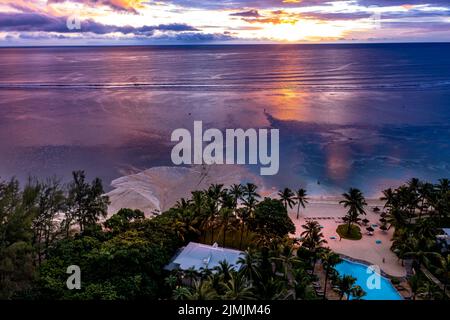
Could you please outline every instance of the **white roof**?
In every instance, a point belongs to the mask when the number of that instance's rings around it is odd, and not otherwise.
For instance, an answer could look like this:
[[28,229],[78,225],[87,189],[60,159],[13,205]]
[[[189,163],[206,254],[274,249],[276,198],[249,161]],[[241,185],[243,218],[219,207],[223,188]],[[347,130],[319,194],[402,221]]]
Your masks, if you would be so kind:
[[218,247],[217,245],[213,246],[206,245],[193,242],[190,242],[176,257],[171,263],[178,265],[180,269],[185,270],[193,267],[196,271],[202,268],[206,268],[211,269],[219,265],[219,261],[226,261],[237,270],[238,268],[237,262],[239,258],[243,253],[242,251]]

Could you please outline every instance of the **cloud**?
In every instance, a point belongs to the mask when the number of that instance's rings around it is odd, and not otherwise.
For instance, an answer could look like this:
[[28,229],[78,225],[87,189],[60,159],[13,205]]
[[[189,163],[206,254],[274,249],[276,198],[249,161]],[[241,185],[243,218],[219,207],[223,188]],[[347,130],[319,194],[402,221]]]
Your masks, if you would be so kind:
[[47,4],[60,3],[69,2],[76,3],[80,3],[91,7],[106,6],[116,11],[132,13],[137,14],[139,9],[143,8],[147,1],[143,0],[47,0]]
[[160,2],[175,4],[179,6],[192,8],[215,9],[227,9],[236,10],[244,8],[252,8],[263,9],[278,8],[301,7],[313,5],[325,5],[334,1],[332,0],[299,0],[295,1],[271,0],[165,0]]
[[209,42],[226,41],[235,40],[231,35],[223,33],[201,33],[188,32],[172,35],[166,35],[159,37],[153,39],[166,40],[174,40],[180,42],[191,42],[195,43],[202,42]]
[[200,31],[190,25],[176,23],[168,24],[163,24],[152,26],[145,25],[140,27],[107,25],[96,22],[90,19],[81,21],[81,30],[70,30],[67,26],[67,17],[54,17],[49,15],[37,13],[4,13],[0,12],[0,31],[13,32],[45,32],[68,33],[78,32],[79,33],[91,33],[103,35],[103,34],[116,33],[140,35],[149,35],[156,31],[173,31],[171,32]]
[[246,11],[234,13],[230,14],[230,16],[248,17],[260,17],[259,11],[254,9],[252,10]]
[[375,6],[382,7],[391,6],[418,5],[431,5],[436,6],[449,7],[450,5],[449,1],[447,0],[357,0],[358,4],[366,6]]

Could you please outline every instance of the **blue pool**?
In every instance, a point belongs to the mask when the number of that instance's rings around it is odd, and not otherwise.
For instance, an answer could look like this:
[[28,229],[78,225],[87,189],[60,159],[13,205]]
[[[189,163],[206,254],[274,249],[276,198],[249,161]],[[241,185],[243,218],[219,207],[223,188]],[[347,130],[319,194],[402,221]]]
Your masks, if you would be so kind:
[[337,265],[335,268],[341,276],[346,275],[350,275],[357,279],[356,284],[362,287],[366,293],[363,299],[366,300],[402,300],[401,296],[393,286],[388,279],[381,276],[380,280],[380,285],[378,289],[369,289],[367,283],[368,278],[372,276],[373,278],[373,272],[367,272],[368,266],[358,263],[351,262],[347,260],[343,260],[343,262]]

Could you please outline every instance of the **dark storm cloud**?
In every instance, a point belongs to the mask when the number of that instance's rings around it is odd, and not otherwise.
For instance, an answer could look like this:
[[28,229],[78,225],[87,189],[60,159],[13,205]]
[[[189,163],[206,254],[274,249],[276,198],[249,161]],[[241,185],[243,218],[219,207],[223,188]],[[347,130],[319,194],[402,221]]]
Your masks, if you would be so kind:
[[55,32],[59,33],[78,32],[88,32],[96,34],[105,34],[117,32],[125,34],[133,34],[137,35],[142,34],[151,34],[155,31],[171,31],[175,32],[194,31],[199,31],[190,25],[174,23],[172,24],[164,24],[153,26],[145,26],[139,27],[106,25],[90,20],[81,21],[81,30],[70,30],[67,26],[67,17],[57,17],[36,13],[4,13],[0,12],[0,31],[13,32],[11,31],[22,32]]
[[258,10],[252,10],[246,11],[234,13],[230,14],[230,16],[248,17],[260,17]]
[[171,36],[162,36],[165,38],[170,40],[171,39],[178,41],[185,42],[193,42],[195,43],[200,42],[204,42],[227,41],[235,39],[231,36],[227,34],[223,34],[219,33],[218,34],[200,33],[188,32],[186,33],[182,33]]

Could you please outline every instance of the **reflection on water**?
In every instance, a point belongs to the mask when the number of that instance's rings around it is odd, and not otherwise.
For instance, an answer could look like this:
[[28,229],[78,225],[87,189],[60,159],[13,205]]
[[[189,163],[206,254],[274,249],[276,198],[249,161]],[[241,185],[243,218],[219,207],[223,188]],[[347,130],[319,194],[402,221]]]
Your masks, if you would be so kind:
[[313,194],[337,194],[351,186],[358,187],[371,195],[381,188],[415,176],[432,180],[449,175],[450,107],[450,45],[426,46],[401,47],[385,46],[334,46],[304,47],[300,46],[244,47],[70,48],[0,49],[0,177],[18,176],[21,180],[30,174],[41,176],[58,175],[66,178],[72,169],[86,169],[90,175],[102,176],[106,183],[124,174],[162,165],[170,165],[170,133],[180,127],[191,129],[195,120],[202,120],[205,128],[256,128],[271,127],[280,129],[280,173],[273,177],[266,177],[266,185],[271,188],[304,186]]

